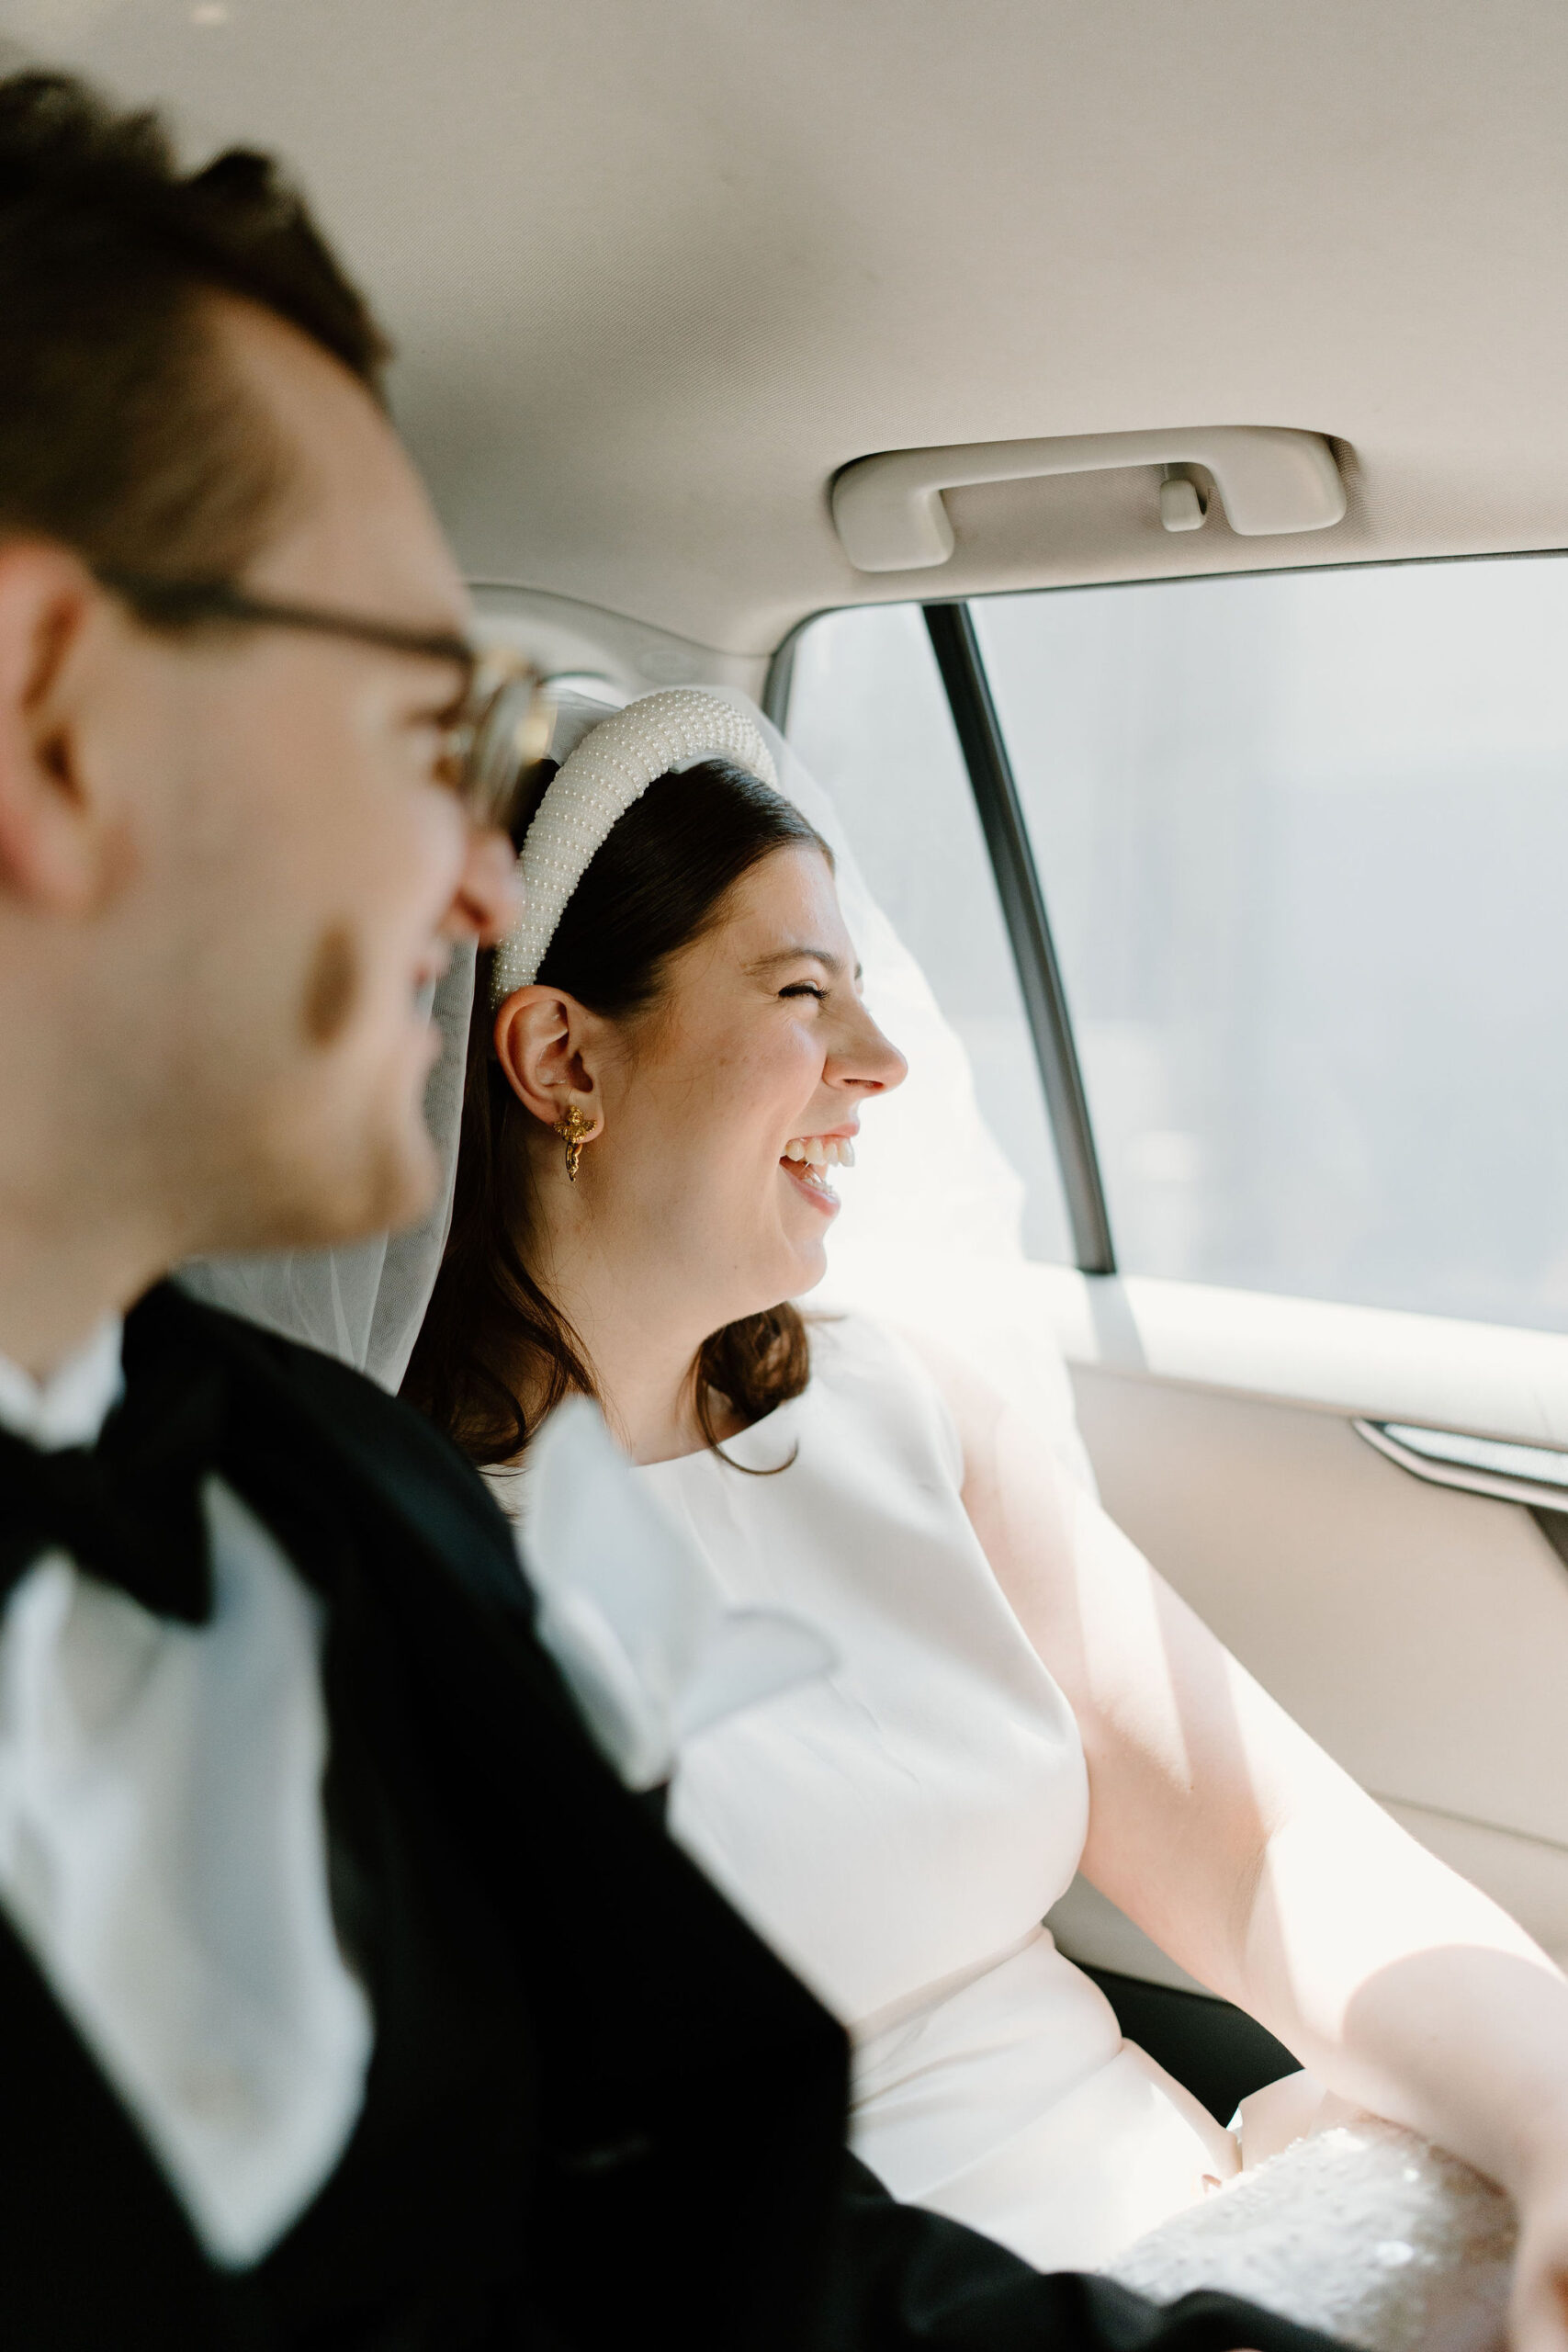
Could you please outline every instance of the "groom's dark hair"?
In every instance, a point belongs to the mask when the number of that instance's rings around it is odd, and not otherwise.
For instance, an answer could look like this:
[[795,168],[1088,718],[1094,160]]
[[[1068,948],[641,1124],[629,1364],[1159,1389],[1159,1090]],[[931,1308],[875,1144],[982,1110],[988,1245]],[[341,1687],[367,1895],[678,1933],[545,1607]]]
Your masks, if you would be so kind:
[[26,73],[0,81],[0,536],[37,535],[65,542],[96,567],[173,577],[233,578],[258,549],[289,477],[290,457],[231,373],[212,328],[212,296],[230,295],[258,304],[309,336],[376,393],[389,348],[364,300],[339,266],[300,198],[265,154],[232,149],[194,173],[181,173],[168,132],[152,112],[117,112],[81,82],[61,74]]

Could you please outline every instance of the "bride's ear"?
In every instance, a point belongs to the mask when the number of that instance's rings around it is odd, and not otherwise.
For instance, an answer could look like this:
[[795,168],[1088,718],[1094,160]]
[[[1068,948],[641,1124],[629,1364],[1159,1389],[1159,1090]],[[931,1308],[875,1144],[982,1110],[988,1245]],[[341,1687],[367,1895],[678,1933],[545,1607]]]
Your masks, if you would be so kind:
[[507,1080],[523,1105],[547,1126],[555,1127],[573,1102],[597,1125],[603,1121],[594,1046],[601,1023],[570,995],[536,983],[512,992],[497,1009],[492,1035],[496,1055]]

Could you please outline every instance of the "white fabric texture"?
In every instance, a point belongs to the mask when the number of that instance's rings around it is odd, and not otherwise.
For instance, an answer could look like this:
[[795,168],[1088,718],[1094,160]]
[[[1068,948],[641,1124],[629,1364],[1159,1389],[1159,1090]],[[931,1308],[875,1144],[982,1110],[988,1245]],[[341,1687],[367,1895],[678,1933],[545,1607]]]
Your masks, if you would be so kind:
[[[318,1605],[264,1527],[215,1476],[204,1489],[216,1587],[213,1617],[200,1629],[158,1619],[53,1551],[28,1570],[0,1621],[0,1902],[148,2142],[211,2257],[231,2267],[255,2261],[301,2211],[336,2165],[359,2114],[374,2030],[367,2000],[338,1951],[330,1912],[320,1787],[326,1749]],[[41,1387],[0,1359],[0,1423],[47,1447],[92,1442],[120,1391],[119,1328],[110,1325]]]
[[484,1473],[499,1501],[526,1532],[526,1571],[539,1600],[538,1629],[604,1754],[627,1786],[643,1791],[667,1781],[683,1745],[731,1714],[820,1676],[835,1660],[825,1636],[792,1614],[766,1608],[728,1609],[701,1552],[647,1495],[607,1432],[596,1406],[579,1396],[558,1406],[530,1447],[525,1465]]
[[901,1341],[867,1320],[851,1317],[812,1328],[814,1375],[807,1391],[725,1447],[752,1476],[704,1451],[636,1473],[702,1550],[730,1607],[788,1610],[820,1626],[840,1656],[833,1673],[717,1726],[682,1752],[671,1793],[671,1829],[726,1894],[850,2027],[855,2041],[853,2144],[894,2194],[972,2223],[1043,2267],[1091,2267],[1236,2169],[1235,2145],[1188,2094],[1122,2038],[1100,1990],[1058,1952],[1040,1919],[1074,1876],[1086,1833],[1089,1788],[1075,1718],[1004,1600],[963,1510],[959,1439],[933,1383]]

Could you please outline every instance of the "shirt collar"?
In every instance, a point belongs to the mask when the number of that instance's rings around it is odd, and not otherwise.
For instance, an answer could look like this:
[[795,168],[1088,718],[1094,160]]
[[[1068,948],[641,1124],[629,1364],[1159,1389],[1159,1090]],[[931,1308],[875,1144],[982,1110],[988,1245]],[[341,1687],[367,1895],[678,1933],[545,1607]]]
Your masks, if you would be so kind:
[[124,1391],[121,1355],[123,1323],[119,1317],[110,1317],[42,1383],[9,1359],[0,1354],[0,1427],[47,1452],[95,1443],[109,1413]]

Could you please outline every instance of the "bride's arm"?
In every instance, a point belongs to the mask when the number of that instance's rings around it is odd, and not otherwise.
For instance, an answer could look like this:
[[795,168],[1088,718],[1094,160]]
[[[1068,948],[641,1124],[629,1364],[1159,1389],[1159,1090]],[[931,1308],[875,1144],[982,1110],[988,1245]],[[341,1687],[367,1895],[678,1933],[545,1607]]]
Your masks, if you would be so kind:
[[1266,2024],[1331,2088],[1446,2145],[1510,2188],[1526,2214],[1517,2344],[1530,2352],[1568,2352],[1568,1982],[1514,1920],[1404,1833],[1269,1698],[987,1385],[922,1346],[957,1421],[965,1458],[964,1504],[996,1574],[1030,1638],[1073,1706],[1083,1737],[1091,1790],[1085,1873],[1187,1971]]

